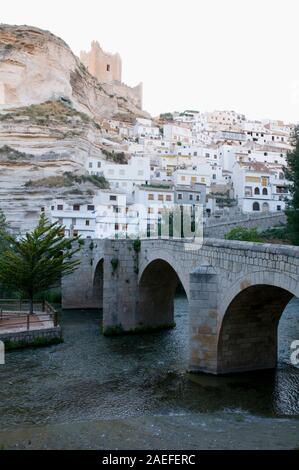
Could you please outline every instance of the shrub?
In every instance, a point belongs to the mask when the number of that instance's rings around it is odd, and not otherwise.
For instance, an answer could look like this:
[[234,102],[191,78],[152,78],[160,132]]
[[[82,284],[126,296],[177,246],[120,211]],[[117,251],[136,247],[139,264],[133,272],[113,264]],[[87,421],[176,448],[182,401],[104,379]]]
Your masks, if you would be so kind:
[[246,228],[241,226],[237,226],[231,230],[225,235],[225,239],[230,240],[248,241],[253,242],[260,242],[262,241],[260,236],[258,232],[257,233],[257,228]]

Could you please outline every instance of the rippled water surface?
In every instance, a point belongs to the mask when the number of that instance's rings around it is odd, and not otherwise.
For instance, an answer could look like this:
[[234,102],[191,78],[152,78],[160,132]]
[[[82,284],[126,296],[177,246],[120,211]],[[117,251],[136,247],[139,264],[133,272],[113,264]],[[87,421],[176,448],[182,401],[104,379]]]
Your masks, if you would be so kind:
[[0,368],[0,381],[1,402],[0,425],[1,429],[30,424],[63,423],[79,420],[120,418],[145,415],[187,415],[191,413],[238,412],[261,416],[299,416],[299,367],[290,365],[290,343],[299,337],[299,300],[292,300],[281,319],[279,330],[279,365],[277,370],[226,377],[186,374],[188,349],[188,305],[185,297],[180,296],[175,299],[176,329],[152,334],[107,338],[101,336],[99,313],[95,311],[67,311],[62,313],[61,318],[65,340],[63,344],[43,348],[19,350],[8,353],[6,357],[6,365]]

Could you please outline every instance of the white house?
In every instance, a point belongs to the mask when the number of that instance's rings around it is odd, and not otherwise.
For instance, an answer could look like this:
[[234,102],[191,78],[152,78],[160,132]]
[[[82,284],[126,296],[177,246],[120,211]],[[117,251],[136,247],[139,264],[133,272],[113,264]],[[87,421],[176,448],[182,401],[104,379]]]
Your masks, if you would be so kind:
[[238,204],[243,212],[271,212],[284,211],[286,204],[286,198],[288,195],[287,183],[282,170],[272,168],[263,163],[253,162],[237,162],[234,167],[233,172],[232,179],[234,187],[235,196],[238,200]]
[[183,125],[183,124],[180,125],[169,123],[163,125],[163,131],[164,139],[173,143],[178,143],[176,142],[185,143],[190,143],[192,139],[192,133],[190,129],[187,125]]
[[138,227],[137,213],[127,205],[126,194],[108,190],[102,190],[95,196],[91,197],[88,202],[67,202],[63,200],[57,199],[52,202],[50,209],[51,217],[53,222],[57,221],[65,227],[65,236],[80,236],[83,238],[118,238],[126,236],[134,236]]
[[106,160],[99,159],[92,157],[88,158],[87,165],[87,171],[92,175],[104,176],[109,182],[111,188],[123,191],[128,194],[132,194],[135,185],[144,184],[150,180],[150,160],[148,157],[136,156],[132,156],[129,160],[127,164],[118,164],[110,162]]
[[137,118],[134,126],[132,130],[132,134],[134,138],[145,137],[149,137],[153,139],[161,137],[160,136],[160,132],[159,127],[153,125],[152,120],[148,119]]

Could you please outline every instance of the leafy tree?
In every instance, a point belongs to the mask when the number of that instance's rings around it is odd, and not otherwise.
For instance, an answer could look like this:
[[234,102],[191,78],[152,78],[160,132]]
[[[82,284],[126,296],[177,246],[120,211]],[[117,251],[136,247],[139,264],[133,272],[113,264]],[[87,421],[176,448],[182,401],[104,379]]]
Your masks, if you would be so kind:
[[0,251],[2,251],[4,249],[7,244],[6,238],[8,227],[8,223],[7,223],[5,215],[1,208],[0,209]]
[[296,245],[299,245],[299,126],[296,126],[292,137],[293,150],[287,153],[287,161],[286,178],[292,182],[289,188],[293,199],[289,202],[289,206],[286,211],[288,227],[289,237],[292,242]]
[[257,228],[246,228],[241,226],[237,226],[229,231],[225,236],[225,239],[230,240],[248,241],[253,242],[261,242],[261,238],[257,231]]
[[72,259],[73,255],[80,250],[80,244],[73,248],[74,243],[79,239],[75,238],[66,239],[62,233],[61,226],[56,222],[51,224],[43,213],[39,220],[37,227],[31,232],[20,238],[16,238],[6,233],[4,237],[7,243],[7,247],[0,253],[0,282],[9,288],[13,288],[30,301],[30,313],[33,314],[33,300],[35,296],[44,292],[57,284],[61,277],[72,273],[81,261]]

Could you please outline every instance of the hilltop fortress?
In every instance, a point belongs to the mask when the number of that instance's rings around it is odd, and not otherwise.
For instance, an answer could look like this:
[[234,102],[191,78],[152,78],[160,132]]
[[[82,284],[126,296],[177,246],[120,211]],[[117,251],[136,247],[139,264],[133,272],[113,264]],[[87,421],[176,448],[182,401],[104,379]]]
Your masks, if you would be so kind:
[[100,82],[111,86],[111,93],[117,93],[121,90],[127,99],[133,102],[137,108],[142,109],[142,82],[135,87],[130,87],[122,83],[122,62],[119,53],[113,54],[105,52],[97,41],[92,41],[90,52],[81,51],[80,56],[81,61],[92,75]]

